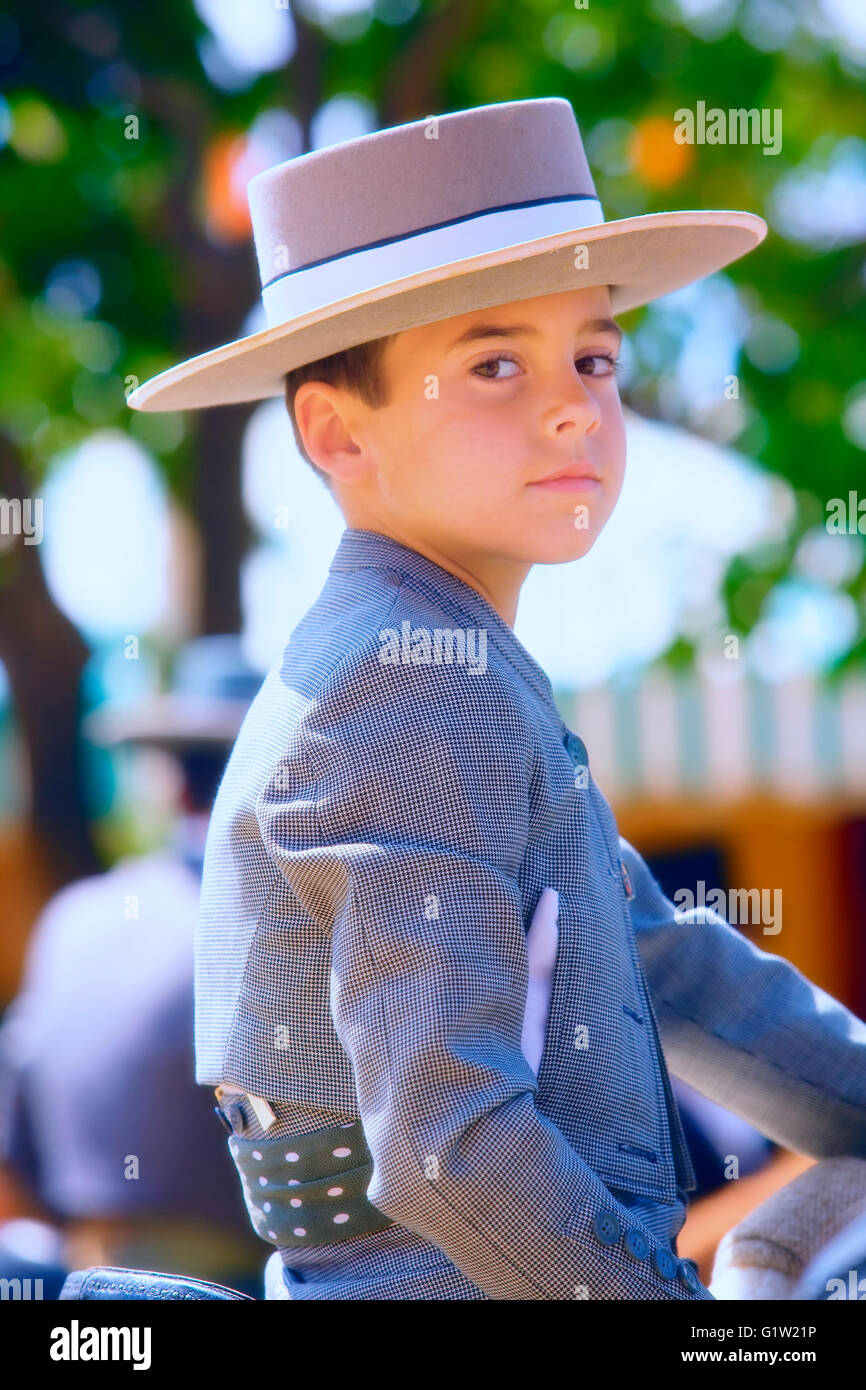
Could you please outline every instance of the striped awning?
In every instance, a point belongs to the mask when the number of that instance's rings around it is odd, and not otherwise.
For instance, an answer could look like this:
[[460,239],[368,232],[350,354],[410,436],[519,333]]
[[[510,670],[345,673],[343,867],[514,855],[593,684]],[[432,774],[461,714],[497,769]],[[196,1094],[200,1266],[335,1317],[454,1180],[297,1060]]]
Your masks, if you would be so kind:
[[835,794],[866,797],[866,675],[853,674],[833,682],[804,676],[771,684],[737,669],[720,679],[700,674],[657,671],[579,691],[556,690],[556,697],[565,721],[585,742],[593,777],[610,796],[667,797],[678,794],[732,798],[760,791],[795,800],[809,800]]

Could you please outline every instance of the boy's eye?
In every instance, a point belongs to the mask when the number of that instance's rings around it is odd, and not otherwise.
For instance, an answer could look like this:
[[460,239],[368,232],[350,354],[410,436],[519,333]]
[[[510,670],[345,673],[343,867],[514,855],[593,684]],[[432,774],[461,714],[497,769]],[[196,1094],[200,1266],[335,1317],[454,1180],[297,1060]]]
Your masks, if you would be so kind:
[[[579,372],[582,364],[602,363],[602,366],[583,370],[582,374],[586,374],[595,377],[606,377],[616,374],[620,365],[619,359],[609,352],[600,354],[588,355],[575,359]],[[506,354],[498,354],[474,366],[472,371],[483,379],[494,380],[511,379],[517,373],[504,373],[500,371],[488,373],[485,368],[498,368],[505,364],[518,365],[514,359]]]
[[618,358],[612,354],[606,353],[575,359],[579,362],[593,362],[605,364],[602,368],[593,370],[589,375],[605,377],[613,375],[618,371],[620,363]]
[[506,374],[499,372],[489,375],[482,369],[490,367],[497,367],[503,364],[509,364],[516,367],[517,365],[514,359],[505,355],[500,355],[487,359],[473,368],[473,372],[487,379],[504,379],[508,376],[512,376],[516,373]]

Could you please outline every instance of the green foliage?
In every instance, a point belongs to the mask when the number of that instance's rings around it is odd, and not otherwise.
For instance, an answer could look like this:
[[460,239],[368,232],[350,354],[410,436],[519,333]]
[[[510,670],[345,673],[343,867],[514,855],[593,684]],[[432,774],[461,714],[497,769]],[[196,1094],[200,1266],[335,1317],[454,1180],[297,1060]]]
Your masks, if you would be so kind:
[[[774,42],[747,38],[758,7],[739,4],[718,31],[691,32],[673,0],[573,7],[556,0],[520,0],[508,6],[484,0],[379,0],[368,22],[347,16],[327,32],[311,22],[307,5],[296,18],[305,56],[233,93],[212,86],[197,53],[204,27],[193,5],[164,0],[102,7],[35,0],[15,13],[18,41],[0,72],[13,123],[12,144],[0,150],[0,422],[17,442],[35,478],[44,475],[57,451],[102,426],[138,429],[123,401],[128,376],[141,380],[176,361],[183,328],[202,305],[202,289],[183,254],[184,236],[205,236],[204,154],[221,133],[243,131],[263,109],[310,107],[344,91],[365,96],[388,124],[480,103],[556,94],[573,102],[608,219],[671,208],[729,207],[757,211],[771,222],[766,243],[727,271],[753,313],[780,319],[797,336],[794,360],[779,370],[743,352],[736,366],[744,415],[741,432],[725,438],[815,502],[819,518],[829,497],[845,495],[863,476],[863,453],[842,428],[846,398],[863,374],[863,245],[824,250],[790,241],[774,213],[781,180],[812,157],[828,159],[843,139],[863,140],[863,73],[832,36],[818,37],[798,22],[798,6],[784,7],[791,32]],[[635,158],[635,140],[651,116],[668,120],[701,101],[711,106],[781,109],[783,150],[767,157],[759,145],[692,145],[676,177],[657,177]],[[652,351],[652,362],[639,351],[627,401],[646,413],[670,416],[672,407],[661,387],[685,351],[692,326],[685,316],[656,324],[651,308],[625,317],[626,327]],[[749,631],[788,574],[798,537],[810,523],[801,509],[792,542],[769,570],[747,554],[737,558],[723,584],[730,631]],[[58,263],[85,260],[97,270],[101,293],[82,318],[48,309],[43,292]],[[183,493],[196,440],[185,428],[153,428],[147,438],[174,488]],[[46,145],[45,158],[22,155],[13,132],[17,114]],[[847,659],[863,660],[864,572],[844,585],[860,606],[861,629]],[[673,665],[692,660],[691,644],[678,640],[666,656]],[[129,115],[139,117],[137,139],[127,139]],[[9,33],[9,12],[0,16],[0,39]],[[685,402],[678,418],[694,428]]]

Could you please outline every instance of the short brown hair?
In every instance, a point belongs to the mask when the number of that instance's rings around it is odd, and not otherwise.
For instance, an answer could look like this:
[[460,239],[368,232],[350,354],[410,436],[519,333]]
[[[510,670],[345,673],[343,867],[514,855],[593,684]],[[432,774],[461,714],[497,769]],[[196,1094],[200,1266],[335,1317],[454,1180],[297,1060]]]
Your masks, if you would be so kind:
[[285,400],[297,447],[301,455],[331,492],[331,477],[316,465],[305,450],[294,412],[294,402],[297,391],[307,381],[323,381],[330,385],[346,388],[374,409],[388,404],[388,387],[382,368],[382,358],[385,347],[398,335],[392,334],[371,340],[297,367],[285,374]]

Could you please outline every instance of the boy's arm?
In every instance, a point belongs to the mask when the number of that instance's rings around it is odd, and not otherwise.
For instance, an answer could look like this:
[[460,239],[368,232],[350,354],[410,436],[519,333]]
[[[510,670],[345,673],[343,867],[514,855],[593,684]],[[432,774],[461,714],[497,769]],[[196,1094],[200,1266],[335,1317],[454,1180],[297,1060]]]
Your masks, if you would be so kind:
[[666,1060],[673,1073],[786,1148],[817,1159],[837,1155],[866,1156],[866,1024],[781,957],[759,949],[712,909],[685,909],[677,922],[675,904],[667,898],[639,853],[621,836],[619,843],[635,894],[630,906],[636,937],[656,1012]]
[[[361,1121],[375,1164],[367,1196],[378,1209],[440,1247],[466,1276],[495,1299],[713,1299],[695,1277],[689,1287],[671,1255],[666,1278],[654,1262],[658,1243],[579,1157],[556,1126],[535,1108],[536,1080],[520,1048],[528,976],[523,910],[516,876],[524,853],[528,816],[528,749],[514,726],[504,732],[469,675],[419,667],[346,679],[311,705],[292,750],[279,764],[256,805],[264,842],[304,914],[332,934],[331,1008],[335,1029],[353,1067]],[[641,1243],[624,1237],[635,1230],[646,1240],[645,1258],[634,1257]]]

